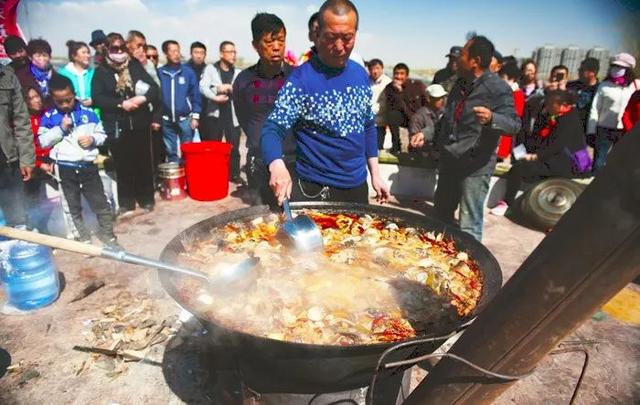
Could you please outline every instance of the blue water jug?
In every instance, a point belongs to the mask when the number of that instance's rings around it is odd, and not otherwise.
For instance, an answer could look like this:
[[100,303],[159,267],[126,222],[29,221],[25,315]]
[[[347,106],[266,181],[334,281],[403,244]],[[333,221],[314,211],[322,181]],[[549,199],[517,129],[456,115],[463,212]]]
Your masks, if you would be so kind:
[[51,249],[47,247],[23,242],[17,242],[10,248],[4,264],[0,270],[0,275],[10,304],[21,310],[32,310],[46,306],[54,302],[59,294],[60,284],[57,270],[52,258]]
[[[6,226],[6,221],[2,210],[0,208],[0,226]],[[2,236],[0,236],[0,242],[2,241],[6,241],[7,239],[6,237]]]

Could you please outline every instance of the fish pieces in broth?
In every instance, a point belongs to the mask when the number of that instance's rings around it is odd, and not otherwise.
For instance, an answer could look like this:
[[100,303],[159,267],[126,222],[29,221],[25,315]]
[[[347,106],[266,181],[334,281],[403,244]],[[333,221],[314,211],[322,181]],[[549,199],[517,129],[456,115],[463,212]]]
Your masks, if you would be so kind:
[[255,285],[233,295],[208,295],[206,302],[196,299],[207,291],[197,280],[182,279],[179,291],[182,299],[221,326],[259,336],[298,343],[333,345],[371,344],[400,341],[422,334],[437,333],[438,325],[454,322],[470,315],[479,301],[482,290],[482,278],[476,262],[467,253],[458,251],[453,242],[439,235],[404,225],[390,218],[344,213],[331,213],[308,210],[304,213],[311,216],[320,228],[324,241],[324,251],[316,253],[299,253],[284,244],[277,235],[283,218],[272,214],[245,222],[235,222],[212,231],[211,238],[192,243],[179,258],[181,262],[195,263],[201,268],[211,268],[210,263],[224,262],[250,254],[260,258],[260,269]]

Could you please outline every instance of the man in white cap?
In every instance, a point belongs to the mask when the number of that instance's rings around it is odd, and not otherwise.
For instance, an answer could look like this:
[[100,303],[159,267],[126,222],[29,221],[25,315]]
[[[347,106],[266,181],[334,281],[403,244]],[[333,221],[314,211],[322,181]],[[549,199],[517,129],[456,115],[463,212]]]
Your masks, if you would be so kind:
[[410,135],[410,144],[412,148],[422,148],[426,144],[431,145],[435,136],[435,129],[438,122],[442,116],[445,103],[445,96],[448,94],[440,84],[432,84],[426,88],[427,98],[427,105],[421,108],[411,117],[408,128]]
[[633,71],[636,65],[635,57],[627,53],[619,53],[612,58],[607,77],[599,86],[593,99],[587,127],[587,136],[595,139],[593,170],[594,174],[605,165],[607,155],[609,151],[621,138],[624,132],[623,128],[622,117],[626,106],[633,93],[640,89],[640,81],[635,79]]

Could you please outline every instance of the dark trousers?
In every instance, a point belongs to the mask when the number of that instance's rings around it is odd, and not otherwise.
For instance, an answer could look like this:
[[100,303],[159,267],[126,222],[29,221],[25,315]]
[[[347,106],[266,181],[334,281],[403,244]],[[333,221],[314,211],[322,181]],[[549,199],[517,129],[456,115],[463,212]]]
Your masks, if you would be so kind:
[[[377,126],[376,129],[377,130],[378,148],[380,150],[382,150],[384,146],[384,142],[386,133],[386,126]],[[399,136],[399,129],[398,131],[398,138]]]
[[222,141],[223,136],[226,142],[230,143],[233,147],[231,151],[230,168],[230,173],[231,179],[240,175],[240,155],[239,151],[241,130],[239,126],[233,126],[233,119],[228,119],[212,117],[206,117],[205,131],[201,133],[201,140],[212,141]]
[[367,204],[369,203],[368,191],[368,185],[366,181],[357,187],[347,189],[325,186],[312,182],[300,179],[294,177],[292,190],[291,201],[321,201],[344,202],[349,202]]
[[612,147],[621,139],[624,134],[624,131],[619,129],[612,129],[601,127],[597,127],[597,131],[594,142],[594,155],[592,172],[595,173],[605,165],[607,156]]
[[392,137],[392,144],[393,142],[392,150],[398,152],[401,150],[400,127],[407,127],[407,119],[403,113],[399,111],[389,111],[387,117],[388,124]]
[[482,238],[483,226],[484,202],[489,191],[490,174],[475,176],[470,176],[453,172],[451,173],[440,173],[438,179],[437,187],[434,198],[434,215],[442,221],[450,224],[454,224],[454,214],[457,207],[460,206],[459,217],[459,222],[461,230],[473,235],[480,242]]
[[14,162],[7,165],[0,166],[0,207],[4,215],[6,223],[10,226],[27,225],[27,218],[24,201],[24,188],[21,174],[18,162]]
[[514,204],[517,193],[521,188],[523,182],[534,182],[553,175],[550,169],[544,162],[536,161],[517,161],[511,168],[507,177],[507,186],[505,196],[505,202],[510,205]]
[[164,142],[162,130],[158,131],[152,131],[151,136],[152,162],[154,181],[158,182],[158,166],[164,162],[166,155]]
[[114,158],[117,178],[118,200],[121,210],[135,210],[136,202],[141,206],[154,206],[153,168],[150,133],[150,129],[123,130],[111,149]]
[[55,179],[40,169],[35,169],[30,180],[24,183],[25,204],[28,212],[28,227],[31,229],[36,229],[41,233],[48,234],[48,223],[54,207],[48,202],[46,195],[46,185],[48,184],[53,188],[58,189],[58,185]]
[[96,165],[89,165],[81,167],[70,167],[59,165],[58,169],[60,176],[63,193],[67,201],[72,218],[81,240],[90,240],[90,233],[85,224],[82,215],[81,195],[87,200],[91,209],[97,217],[99,228],[98,236],[100,240],[107,241],[114,238],[111,209],[105,195],[101,180]]

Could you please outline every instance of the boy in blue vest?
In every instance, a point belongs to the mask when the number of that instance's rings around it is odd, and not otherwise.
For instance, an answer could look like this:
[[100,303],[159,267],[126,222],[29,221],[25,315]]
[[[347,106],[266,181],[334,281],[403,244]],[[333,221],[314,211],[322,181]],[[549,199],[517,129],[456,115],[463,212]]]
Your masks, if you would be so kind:
[[81,105],[76,99],[72,84],[65,76],[53,76],[49,83],[49,90],[55,106],[44,114],[37,136],[42,147],[53,147],[50,153],[51,159],[55,162],[64,195],[68,203],[73,222],[79,233],[79,240],[86,243],[91,243],[91,236],[82,218],[81,194],[85,197],[98,220],[99,230],[97,236],[105,246],[115,249],[121,249],[114,237],[111,210],[106,198],[95,161],[98,154],[97,147],[103,144],[106,138],[102,124],[97,116],[92,110]]

